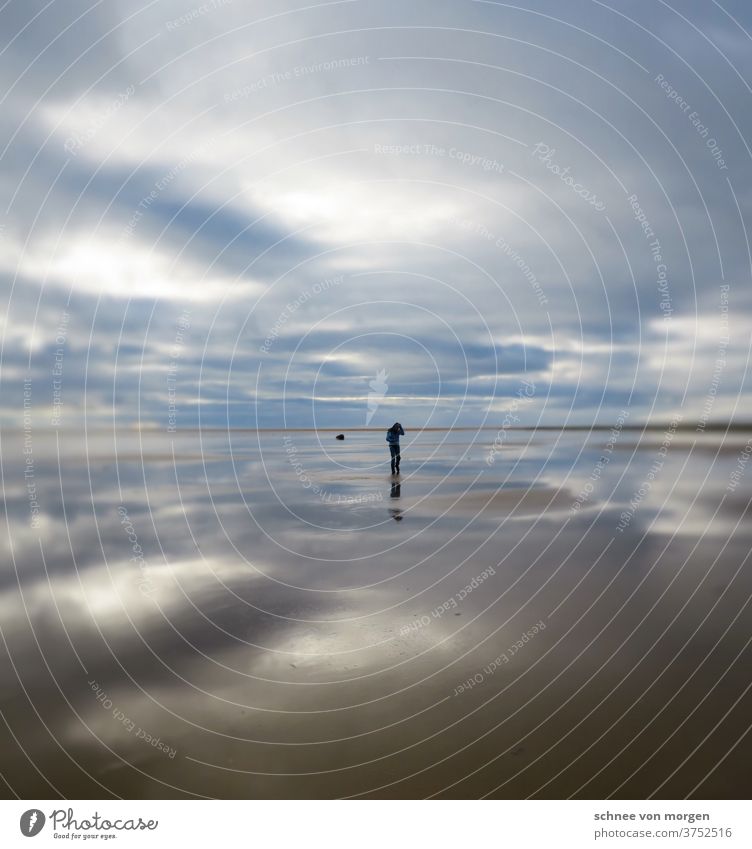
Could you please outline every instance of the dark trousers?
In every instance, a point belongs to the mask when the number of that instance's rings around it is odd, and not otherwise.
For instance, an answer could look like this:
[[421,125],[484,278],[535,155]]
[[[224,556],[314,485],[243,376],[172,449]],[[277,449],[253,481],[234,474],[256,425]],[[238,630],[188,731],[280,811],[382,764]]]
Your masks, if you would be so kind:
[[401,457],[400,452],[400,448],[399,444],[391,444],[389,445],[391,456],[391,470],[393,474],[396,470],[398,473]]

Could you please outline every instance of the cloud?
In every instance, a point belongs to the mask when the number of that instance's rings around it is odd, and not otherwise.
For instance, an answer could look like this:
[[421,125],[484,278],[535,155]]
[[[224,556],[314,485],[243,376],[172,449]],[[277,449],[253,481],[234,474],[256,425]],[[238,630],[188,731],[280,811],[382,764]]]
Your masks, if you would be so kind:
[[[420,416],[472,419],[502,408],[518,377],[526,374],[538,387],[527,421],[575,415],[581,422],[630,402],[634,419],[667,415],[680,403],[699,416],[705,402],[719,284],[729,283],[734,319],[723,380],[717,385],[714,417],[747,407],[745,329],[752,316],[748,249],[743,226],[752,195],[747,139],[752,131],[743,80],[748,36],[717,6],[682,13],[636,4],[628,10],[541,1],[526,10],[481,3],[437,9],[434,3],[330,4],[300,11],[289,4],[220,4],[193,20],[192,6],[176,1],[135,11],[126,5],[7,8],[8,45],[0,60],[9,85],[0,184],[10,204],[0,225],[0,278],[7,297],[3,374],[10,387],[31,373],[45,411],[56,321],[67,303],[73,316],[66,352],[65,386],[70,422],[115,408],[123,419],[164,423],[168,374],[180,311],[191,311],[189,340],[180,349],[177,380],[182,422],[242,423],[310,423],[311,398],[337,420],[358,423],[369,379],[382,367],[391,374],[390,396]],[[742,26],[750,22],[745,5],[728,7]],[[662,78],[691,109],[668,97]]]

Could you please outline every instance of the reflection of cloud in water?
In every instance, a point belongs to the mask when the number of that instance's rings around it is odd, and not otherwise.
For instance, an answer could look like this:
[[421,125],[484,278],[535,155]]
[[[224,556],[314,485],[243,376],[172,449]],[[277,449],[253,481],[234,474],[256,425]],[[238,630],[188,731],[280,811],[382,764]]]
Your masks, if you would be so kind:
[[[731,537],[718,563],[718,534],[699,537],[722,497],[736,454],[688,456],[685,447],[673,446],[664,470],[622,535],[614,533],[620,511],[651,466],[654,450],[615,454],[582,512],[572,518],[568,508],[599,455],[599,437],[564,433],[555,451],[547,432],[522,451],[508,445],[490,472],[482,466],[490,438],[467,445],[467,434],[452,435],[435,460],[436,436],[415,443],[413,457],[423,460],[400,478],[338,471],[311,434],[297,434],[313,476],[339,485],[353,498],[379,492],[381,500],[324,504],[288,475],[279,439],[262,445],[263,461],[244,459],[235,471],[223,435],[204,436],[207,464],[194,462],[196,436],[179,438],[181,461],[133,463],[139,445],[123,435],[117,466],[126,510],[147,565],[140,569],[120,519],[114,456],[91,465],[92,502],[87,476],[64,474],[63,490],[40,444],[37,478],[45,519],[38,538],[24,523],[23,502],[11,513],[22,600],[14,570],[5,571],[0,613],[16,671],[3,660],[6,681],[21,680],[60,743],[115,792],[160,795],[165,789],[122,765],[87,731],[57,690],[101,740],[149,775],[192,792],[233,795],[337,795],[366,791],[392,776],[404,776],[490,731],[483,751],[496,754],[526,734],[537,751],[559,746],[527,772],[531,789],[552,776],[571,752],[587,747],[601,718],[600,699],[611,717],[634,704],[633,726],[647,725],[684,681],[683,710],[692,709],[715,679],[709,667],[689,678],[749,593],[749,576],[734,574],[749,548],[747,523],[730,532],[746,508],[742,485],[720,514]],[[36,761],[63,776],[67,786],[91,794],[94,786],[44,737],[19,685],[10,685],[1,696],[4,715]],[[453,688],[489,663],[541,618],[548,628],[478,688],[455,698]],[[88,683],[93,679],[122,714],[178,751],[173,759],[138,738],[101,707]],[[741,678],[733,668],[723,691],[707,698],[701,716],[717,716],[741,690]],[[374,452],[370,435],[349,435],[349,463],[368,465]],[[7,764],[31,792],[40,789],[22,754],[9,744]],[[676,714],[668,710],[644,738],[655,747],[670,735]],[[313,788],[308,779],[249,777],[245,772],[330,772]],[[405,784],[405,792],[429,793],[457,771],[445,775]],[[468,594],[463,591],[489,565],[495,574]],[[667,744],[665,769],[679,762],[680,748]],[[165,454],[159,439],[150,435],[146,445],[153,458]],[[717,649],[731,662],[738,640],[730,638]],[[579,781],[591,777],[587,758],[571,772]],[[11,483],[21,468],[21,456],[4,469]],[[718,603],[707,623],[684,647],[700,620]],[[616,770],[626,777],[635,761],[625,756]],[[463,459],[463,476],[446,475],[456,459]],[[482,763],[470,750],[465,758],[465,772]],[[500,777],[515,774],[511,766],[499,760]],[[592,710],[594,720],[566,736]],[[472,794],[488,788],[480,772]],[[694,507],[697,483],[711,472]],[[636,697],[657,680],[642,702]],[[666,635],[661,633],[687,604]],[[440,732],[454,722],[451,738]],[[69,518],[70,543],[61,511]]]

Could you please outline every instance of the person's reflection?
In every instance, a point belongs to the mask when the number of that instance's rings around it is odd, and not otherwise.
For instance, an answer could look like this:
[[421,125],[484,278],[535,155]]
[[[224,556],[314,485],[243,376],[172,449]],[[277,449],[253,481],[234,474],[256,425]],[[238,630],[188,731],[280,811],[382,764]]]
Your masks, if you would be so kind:
[[[390,498],[396,499],[401,497],[401,482],[395,481],[391,483]],[[395,521],[402,521],[403,518],[401,509],[395,506],[390,508],[389,509],[389,513]]]

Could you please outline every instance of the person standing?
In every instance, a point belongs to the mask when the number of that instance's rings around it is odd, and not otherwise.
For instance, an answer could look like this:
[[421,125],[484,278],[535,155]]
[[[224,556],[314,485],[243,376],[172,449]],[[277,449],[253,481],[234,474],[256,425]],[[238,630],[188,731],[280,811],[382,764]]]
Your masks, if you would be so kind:
[[400,422],[396,422],[387,430],[386,439],[390,449],[391,459],[391,474],[399,474],[401,457],[400,450],[400,436],[406,434]]

